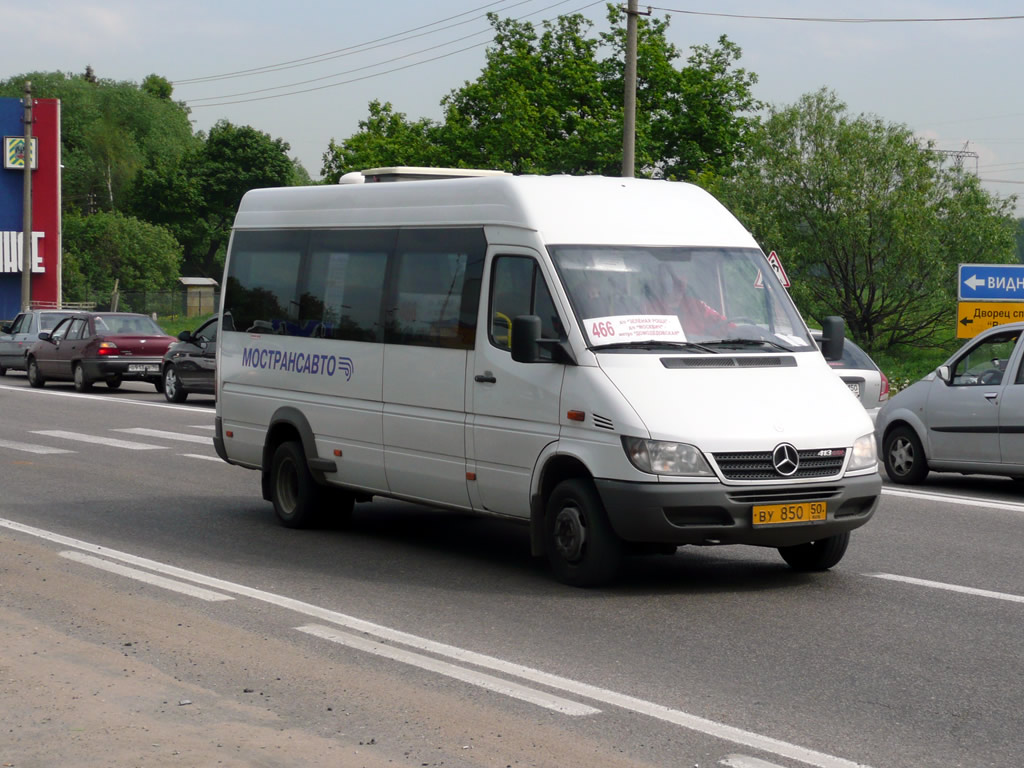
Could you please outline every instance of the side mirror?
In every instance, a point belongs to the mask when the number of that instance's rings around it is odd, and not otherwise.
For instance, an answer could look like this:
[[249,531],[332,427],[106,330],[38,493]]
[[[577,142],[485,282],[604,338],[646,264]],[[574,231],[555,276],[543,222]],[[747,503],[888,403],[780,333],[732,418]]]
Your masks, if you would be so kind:
[[951,380],[951,373],[950,369],[948,365],[941,365],[936,369],[936,373],[937,377],[948,384]]
[[13,325],[12,323],[4,323],[0,328],[0,332],[7,334],[9,334]]
[[841,359],[845,337],[845,325],[843,319],[837,316],[825,317],[822,323],[821,351],[826,361],[833,361]]
[[178,334],[177,339],[183,342],[189,342],[192,337],[190,330],[183,330]]
[[51,334],[47,331],[43,331],[38,334],[38,339],[44,341],[51,341]]
[[541,318],[535,315],[523,315],[513,318],[511,330],[511,353],[513,361],[523,363],[535,363],[539,361],[539,341],[541,337]]

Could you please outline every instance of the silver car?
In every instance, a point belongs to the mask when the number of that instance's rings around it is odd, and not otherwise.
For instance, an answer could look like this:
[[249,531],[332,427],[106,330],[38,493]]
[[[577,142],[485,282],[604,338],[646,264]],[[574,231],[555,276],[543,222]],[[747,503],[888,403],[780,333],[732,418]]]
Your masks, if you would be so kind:
[[38,333],[53,330],[59,321],[73,313],[69,311],[57,310],[31,310],[18,314],[10,323],[4,323],[0,329],[0,376],[6,375],[7,370],[26,370],[26,355],[28,350],[38,339]]
[[1024,345],[1018,343],[1024,330],[1024,323],[1011,323],[988,329],[967,343],[935,371],[894,396],[881,410],[876,420],[876,438],[887,474],[892,481],[905,484],[921,483],[931,470],[1002,475],[1024,479]]
[[[852,392],[860,401],[874,422],[881,406],[889,398],[889,382],[887,378],[866,352],[848,338],[844,340],[842,359],[827,361]],[[815,329],[811,329],[811,335],[820,346],[822,331]]]

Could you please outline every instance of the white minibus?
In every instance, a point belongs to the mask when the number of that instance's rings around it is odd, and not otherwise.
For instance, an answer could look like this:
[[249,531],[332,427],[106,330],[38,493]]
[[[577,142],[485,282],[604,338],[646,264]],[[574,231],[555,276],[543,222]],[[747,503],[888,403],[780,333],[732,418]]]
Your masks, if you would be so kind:
[[776,548],[789,566],[805,572],[830,568],[843,557],[852,531],[872,518],[881,489],[871,419],[825,360],[842,351],[842,321],[828,318],[821,350],[751,234],[710,194],[687,183],[620,178],[484,174],[457,178],[253,190],[245,195],[235,218],[222,288],[217,374],[216,449],[222,460],[262,472],[262,492],[284,525],[301,528],[324,518],[349,521],[354,504],[377,496],[513,519],[528,525],[533,554],[545,555],[556,578],[578,586],[608,583],[628,554],[672,552],[680,545],[742,544]]

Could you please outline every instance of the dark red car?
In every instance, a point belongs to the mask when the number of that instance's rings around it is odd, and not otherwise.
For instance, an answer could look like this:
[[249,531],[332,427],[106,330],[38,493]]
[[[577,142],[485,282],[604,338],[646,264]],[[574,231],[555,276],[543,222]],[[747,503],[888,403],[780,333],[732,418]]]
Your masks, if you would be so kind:
[[161,393],[164,386],[161,369],[162,359],[169,346],[177,340],[163,331],[150,317],[140,314],[117,312],[78,312],[64,319],[49,332],[41,332],[27,354],[27,370],[30,386],[42,387],[46,381],[73,381],[77,391],[85,392],[96,382],[105,382],[109,388],[116,389],[125,380],[148,381]]

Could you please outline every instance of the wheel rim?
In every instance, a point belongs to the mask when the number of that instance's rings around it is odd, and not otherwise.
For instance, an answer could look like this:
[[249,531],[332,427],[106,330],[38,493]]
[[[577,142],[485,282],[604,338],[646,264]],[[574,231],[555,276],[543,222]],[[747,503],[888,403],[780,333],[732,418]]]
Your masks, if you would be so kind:
[[35,360],[31,360],[28,365],[28,378],[33,381],[38,380],[38,373],[37,366]]
[[177,386],[176,388],[176,375],[173,368],[168,368],[165,378],[165,393],[172,398],[176,395]]
[[576,562],[581,558],[586,541],[586,528],[583,516],[579,508],[573,505],[566,505],[557,515],[554,521],[553,540],[557,552],[564,560],[571,563]]
[[84,378],[84,374],[81,366],[76,366],[74,374],[74,379],[76,386],[80,388],[84,386],[85,381]]
[[279,466],[277,474],[277,497],[282,515],[290,518],[295,512],[299,493],[298,486],[298,473],[294,462],[290,459],[285,459]]
[[889,455],[891,468],[895,474],[902,476],[906,475],[912,470],[915,458],[913,445],[909,440],[903,437],[897,437],[893,442],[891,446]]

